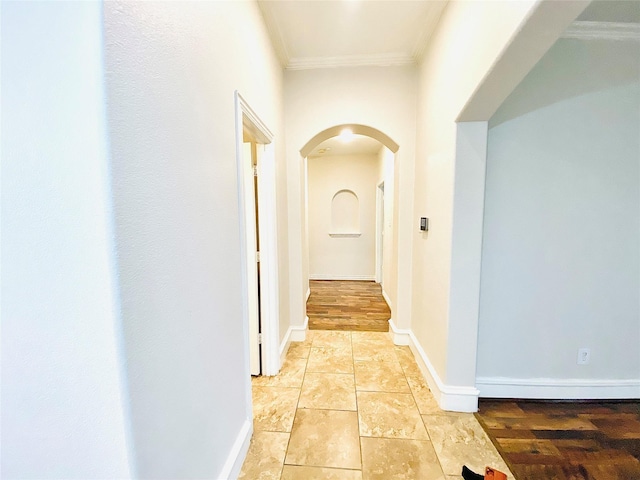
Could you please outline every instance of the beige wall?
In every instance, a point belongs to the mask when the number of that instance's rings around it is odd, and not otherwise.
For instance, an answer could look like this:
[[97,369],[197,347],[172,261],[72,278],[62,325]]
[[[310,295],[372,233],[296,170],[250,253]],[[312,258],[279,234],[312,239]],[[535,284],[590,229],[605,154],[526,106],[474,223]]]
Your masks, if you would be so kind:
[[398,236],[395,246],[392,274],[398,281],[398,299],[393,315],[407,329],[410,321],[409,311],[410,301],[411,255],[396,256],[398,251],[410,252],[410,229],[414,223],[412,219],[415,122],[415,108],[417,72],[415,66],[381,68],[373,67],[343,68],[285,72],[285,122],[287,126],[287,168],[288,178],[290,274],[291,290],[291,321],[293,325],[301,325],[304,319],[304,301],[308,286],[308,257],[304,228],[304,164],[299,152],[302,147],[317,134],[330,127],[347,123],[361,124],[376,128],[391,137],[400,147],[396,157],[394,182],[396,195],[393,234]]
[[[375,276],[375,232],[376,210],[376,182],[379,170],[377,155],[354,155],[342,156],[332,155],[308,158],[308,203],[309,225],[309,273],[311,279],[338,279],[373,280]],[[332,206],[333,197],[342,190],[348,190],[357,196],[358,217],[357,227],[348,232],[359,236],[341,236],[335,227],[332,217],[341,212],[334,212]]]
[[484,2],[451,2],[445,10],[420,67],[415,203],[416,213],[424,211],[431,220],[428,234],[415,233],[413,256],[413,287],[412,330],[431,367],[430,371],[442,384],[437,388],[452,398],[457,397],[471,409],[471,397],[476,395],[475,378],[479,300],[487,120],[573,19],[585,8],[587,2],[493,2],[489,9]]
[[[396,157],[396,181],[400,188],[396,188],[396,207],[399,213],[394,215],[395,229],[398,236],[393,257],[397,259],[397,251],[410,251],[410,236],[406,226],[413,223],[409,218],[413,210],[413,163],[414,159],[416,71],[415,66],[381,68],[367,67],[285,72],[285,117],[287,141],[287,149],[289,216],[289,228],[291,299],[291,324],[302,324],[304,317],[304,299],[308,286],[308,269],[305,265],[308,257],[304,235],[304,170],[299,151],[315,135],[330,127],[347,123],[356,123],[371,126],[385,133],[401,146]],[[409,325],[409,305],[411,258],[404,254],[396,264],[398,284],[404,283],[398,291],[403,298],[397,302],[396,311],[401,321]]]
[[534,1],[495,2],[489,10],[483,2],[452,2],[445,10],[420,67],[418,105],[417,156],[420,160],[416,162],[415,217],[426,216],[430,218],[430,231],[424,235],[416,228],[413,233],[413,278],[412,329],[442,380],[447,381],[448,356],[461,353],[448,351],[449,333],[449,305],[456,134],[456,118],[500,53],[532,8]]

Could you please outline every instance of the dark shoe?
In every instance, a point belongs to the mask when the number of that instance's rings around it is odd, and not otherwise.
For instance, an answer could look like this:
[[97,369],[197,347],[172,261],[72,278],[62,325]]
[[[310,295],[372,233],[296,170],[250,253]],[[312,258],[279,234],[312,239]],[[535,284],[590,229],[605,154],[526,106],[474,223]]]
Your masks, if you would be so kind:
[[484,480],[485,477],[472,471],[465,466],[463,466],[462,472],[462,476],[464,480]]

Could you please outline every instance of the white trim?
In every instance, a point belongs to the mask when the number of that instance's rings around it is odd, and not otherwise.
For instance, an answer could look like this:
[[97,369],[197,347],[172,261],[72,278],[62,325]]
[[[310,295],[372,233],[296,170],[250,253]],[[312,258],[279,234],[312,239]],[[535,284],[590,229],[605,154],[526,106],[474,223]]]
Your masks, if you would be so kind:
[[266,2],[257,2],[257,3],[265,21],[264,22],[267,28],[272,45],[283,67],[286,67],[289,62],[289,54],[284,41],[282,32],[278,23],[275,18],[273,13],[268,3]]
[[413,56],[419,64],[427,48],[430,40],[439,22],[443,12],[446,6],[447,2],[429,2],[428,5],[430,11],[426,18],[426,23],[422,25],[422,29],[413,49]]
[[382,290],[382,295],[390,309],[391,310],[393,310],[392,303],[389,297],[385,291],[383,287]]
[[345,280],[368,281],[375,281],[375,275],[344,275],[322,274],[310,274],[309,277],[310,280]]
[[561,38],[566,38],[586,40],[604,40],[623,41],[627,40],[636,41],[640,41],[640,24],[634,23],[612,22],[588,21],[575,21],[566,29]]
[[307,315],[304,322],[302,326],[290,326],[287,331],[283,340],[280,345],[280,358],[281,364],[283,363],[291,343],[292,342],[304,342],[306,338],[306,333],[308,329],[308,325],[309,319]]
[[[275,170],[275,157],[273,141],[274,135],[239,93],[235,90],[236,140],[236,157],[238,177],[238,190],[240,211],[245,213],[245,189],[244,182],[246,170],[243,159],[243,131],[247,129],[264,148],[258,163],[258,170],[260,186],[258,190],[260,209],[259,226],[261,246],[261,257],[260,280],[261,290],[260,301],[262,317],[262,375],[276,375],[280,370],[279,345],[279,329],[278,314],[279,308],[277,234]],[[247,378],[250,382],[250,367],[249,284],[248,267],[249,257],[247,250],[247,220],[239,222],[242,260],[243,331],[245,338],[245,355],[247,366]],[[249,392],[247,410],[251,409],[251,397]]]
[[298,57],[290,58],[285,68],[288,70],[300,70],[341,67],[370,66],[391,66],[416,65],[416,60],[414,56],[402,53],[389,53],[387,54],[349,55],[329,57]]
[[273,141],[274,135],[266,125],[262,121],[238,91],[235,91],[236,100],[236,104],[240,112],[244,115],[241,119],[243,127],[247,128],[257,139],[258,143],[267,144],[271,143]]
[[342,238],[356,238],[361,236],[361,232],[329,232],[329,236],[331,237]]
[[253,421],[246,419],[239,432],[229,454],[221,471],[217,478],[220,480],[237,479],[239,475],[248,451],[253,431]]
[[310,288],[308,288],[305,299],[305,303],[309,300],[311,293],[311,292]]
[[441,409],[449,411],[464,412],[476,412],[478,409],[478,403],[479,391],[474,387],[455,386],[447,385],[442,381],[434,367],[412,331],[408,329],[408,333],[410,341],[409,344],[418,365]]
[[304,342],[306,339],[306,334],[308,329],[309,317],[305,315],[305,319],[303,325],[299,326],[294,326],[290,327],[291,332],[290,337],[292,342]]
[[619,380],[597,379],[592,380],[580,379],[564,379],[534,378],[526,379],[499,377],[478,377],[475,384],[479,388],[481,397],[490,398],[516,398],[539,399],[636,399],[640,398],[640,379]]
[[291,340],[292,331],[292,327],[289,327],[282,342],[281,342],[279,350],[280,359],[280,363],[283,364],[287,353],[290,346]]
[[398,329],[395,324],[392,318],[388,320],[390,328],[389,332],[392,340],[395,345],[401,345],[406,346],[410,345],[410,330],[406,329]]

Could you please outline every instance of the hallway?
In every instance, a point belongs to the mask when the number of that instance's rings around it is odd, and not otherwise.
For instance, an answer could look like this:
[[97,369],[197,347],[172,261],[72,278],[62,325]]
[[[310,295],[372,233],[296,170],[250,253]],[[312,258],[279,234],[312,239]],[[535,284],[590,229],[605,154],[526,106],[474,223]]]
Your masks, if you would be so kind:
[[344,480],[392,479],[449,480],[459,478],[463,463],[479,472],[488,464],[507,472],[507,467],[473,415],[441,411],[421,374],[409,347],[394,345],[386,332],[307,331],[307,341],[299,343],[292,343],[280,374],[274,377],[257,377],[252,379],[254,428],[251,444],[240,477],[246,479],[329,479]]

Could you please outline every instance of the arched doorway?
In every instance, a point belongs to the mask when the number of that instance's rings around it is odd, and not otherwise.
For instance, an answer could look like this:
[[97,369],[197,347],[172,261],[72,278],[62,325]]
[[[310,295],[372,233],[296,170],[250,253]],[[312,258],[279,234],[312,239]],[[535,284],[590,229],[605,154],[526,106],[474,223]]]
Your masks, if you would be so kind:
[[[385,133],[370,126],[358,124],[340,124],[325,129],[310,139],[300,151],[304,170],[304,226],[304,260],[307,280],[316,285],[318,281],[377,282],[388,305],[392,308],[397,286],[397,255],[393,205],[397,203],[395,192],[395,157],[400,146]],[[378,318],[380,329],[383,322],[387,332],[389,316],[383,320]],[[312,291],[307,288],[307,301]]]

